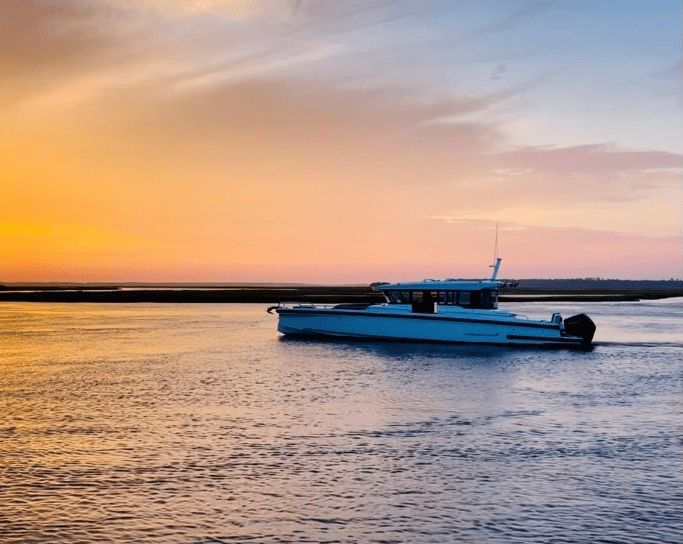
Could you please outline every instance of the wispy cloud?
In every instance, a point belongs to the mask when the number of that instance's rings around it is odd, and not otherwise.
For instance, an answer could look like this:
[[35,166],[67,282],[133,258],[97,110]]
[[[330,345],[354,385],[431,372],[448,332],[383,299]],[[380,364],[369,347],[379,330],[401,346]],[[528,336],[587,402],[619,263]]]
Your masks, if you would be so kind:
[[[123,85],[143,79],[172,80],[179,86],[214,85],[217,81],[242,80],[258,77],[281,77],[282,72],[315,64],[335,56],[342,56],[354,46],[346,40],[339,41],[335,37],[366,27],[400,19],[422,11],[425,7],[401,0],[374,1],[366,0],[339,4],[305,1],[292,3],[285,0],[244,1],[218,0],[201,4],[193,1],[155,0],[146,8],[134,7],[124,0],[57,0],[29,2],[22,0],[7,0],[0,8],[0,44],[5,69],[0,78],[13,82],[2,87],[6,104],[83,77],[97,77],[111,85]],[[237,20],[227,17],[223,9],[239,9],[243,16]],[[179,8],[175,14],[162,11],[169,7]]]
[[683,168],[683,155],[675,153],[647,150],[634,150],[624,149],[613,143],[601,143],[563,148],[543,147],[528,147],[501,154],[500,157],[503,162],[514,167],[530,167],[537,172],[590,173],[600,174],[606,173],[648,170],[666,168]]
[[3,53],[0,75],[0,109],[52,88],[57,88],[89,75],[144,64],[149,61],[154,47],[157,25],[161,23],[153,14],[123,8],[100,1],[64,0],[39,1],[7,0],[0,5],[0,49]]
[[650,76],[655,79],[674,79],[680,82],[683,77],[683,61],[680,60],[675,63],[663,69],[651,72]]
[[472,37],[478,35],[496,34],[516,27],[533,18],[538,17],[550,10],[561,5],[562,2],[555,0],[545,0],[547,1],[536,2],[529,6],[520,8],[510,12],[505,16],[492,23],[471,29],[467,32],[467,36]]
[[493,80],[497,80],[502,78],[504,73],[505,72],[507,68],[505,64],[503,63],[499,63],[494,69],[491,74],[491,79]]

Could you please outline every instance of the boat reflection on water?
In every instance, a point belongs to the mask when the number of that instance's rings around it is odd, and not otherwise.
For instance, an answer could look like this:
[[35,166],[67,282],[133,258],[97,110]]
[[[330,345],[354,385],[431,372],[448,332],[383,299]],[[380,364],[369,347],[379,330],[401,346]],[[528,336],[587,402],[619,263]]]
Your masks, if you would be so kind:
[[362,353],[395,359],[430,358],[499,358],[511,353],[508,347],[496,345],[476,344],[456,345],[424,341],[395,341],[364,339],[354,339],[317,336],[282,335],[277,340],[288,347],[304,345],[318,345],[330,350],[337,350],[342,357],[344,352],[351,353]]
[[[328,336],[302,335],[282,335],[277,340],[288,349],[303,346],[319,346],[331,351],[337,351],[340,358],[345,354],[359,353],[397,360],[404,359],[473,359],[477,360],[494,359],[499,360],[512,357],[516,353],[522,352],[526,354],[533,353],[543,354],[549,350],[548,346],[531,346],[471,343],[465,344],[457,344],[432,341],[386,340],[332,337]],[[596,345],[592,344],[580,351],[592,351]]]

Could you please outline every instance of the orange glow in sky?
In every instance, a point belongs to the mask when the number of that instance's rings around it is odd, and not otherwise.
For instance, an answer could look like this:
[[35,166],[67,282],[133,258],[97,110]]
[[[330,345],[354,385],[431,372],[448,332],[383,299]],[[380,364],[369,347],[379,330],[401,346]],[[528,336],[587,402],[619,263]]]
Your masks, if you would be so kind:
[[683,276],[680,128],[681,124],[680,2],[563,2],[452,2],[362,1],[330,3],[278,0],[158,0],[136,3],[119,0],[4,0],[0,6],[0,48],[3,58],[0,91],[0,281],[222,281],[350,283],[488,274],[497,222],[505,277],[596,277],[653,279]]

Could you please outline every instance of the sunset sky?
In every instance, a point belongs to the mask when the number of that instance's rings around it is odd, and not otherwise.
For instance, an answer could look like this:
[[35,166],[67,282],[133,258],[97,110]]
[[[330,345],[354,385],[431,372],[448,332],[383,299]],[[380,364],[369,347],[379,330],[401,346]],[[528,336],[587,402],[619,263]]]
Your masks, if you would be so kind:
[[453,0],[449,1],[359,0],[4,0],[0,1],[0,281],[170,281],[347,283],[488,275],[498,221],[502,277],[531,278],[594,277],[648,279],[683,277],[682,178],[682,17],[680,0]]

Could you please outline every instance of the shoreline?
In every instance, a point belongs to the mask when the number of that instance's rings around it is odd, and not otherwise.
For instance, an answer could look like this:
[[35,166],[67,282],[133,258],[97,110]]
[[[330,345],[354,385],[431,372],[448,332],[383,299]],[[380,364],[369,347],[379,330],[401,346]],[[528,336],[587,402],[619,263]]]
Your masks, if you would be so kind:
[[[357,302],[362,303],[384,302],[384,297],[369,287],[347,286],[265,287],[207,288],[161,288],[149,289],[141,288],[129,289],[117,287],[97,288],[82,286],[59,286],[52,288],[19,288],[0,290],[0,302],[140,303],[261,303],[268,304],[284,302],[341,303]],[[677,297],[683,297],[683,289],[551,289],[507,288],[499,294],[499,302],[604,302],[650,300]]]

